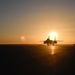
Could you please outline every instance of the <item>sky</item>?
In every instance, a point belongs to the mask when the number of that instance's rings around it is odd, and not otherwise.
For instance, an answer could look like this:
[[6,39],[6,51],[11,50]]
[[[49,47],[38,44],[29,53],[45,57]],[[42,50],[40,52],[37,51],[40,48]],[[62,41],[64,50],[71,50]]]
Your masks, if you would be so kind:
[[39,41],[43,40],[47,40],[46,39],[49,35],[49,33],[53,31],[57,33],[58,35],[57,39],[60,40],[61,40],[65,41],[61,43],[66,44],[75,43],[75,0],[0,0],[0,44],[4,44],[6,43],[13,44],[11,43],[17,44],[15,43],[22,44],[20,43],[31,44],[38,44],[42,43]]

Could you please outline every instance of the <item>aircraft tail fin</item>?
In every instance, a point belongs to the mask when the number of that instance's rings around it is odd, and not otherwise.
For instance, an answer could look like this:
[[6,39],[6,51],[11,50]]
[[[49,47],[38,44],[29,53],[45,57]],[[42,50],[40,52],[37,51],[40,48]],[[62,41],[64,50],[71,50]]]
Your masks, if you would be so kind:
[[55,41],[56,39],[56,35],[54,39]]

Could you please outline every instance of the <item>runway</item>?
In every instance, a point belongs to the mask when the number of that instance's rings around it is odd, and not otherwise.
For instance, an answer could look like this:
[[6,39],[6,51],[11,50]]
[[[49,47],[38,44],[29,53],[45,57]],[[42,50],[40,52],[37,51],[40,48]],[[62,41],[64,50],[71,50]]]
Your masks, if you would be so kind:
[[75,46],[71,45],[62,45],[54,46],[38,45],[0,45],[0,67],[1,71],[0,74],[5,74],[10,75],[17,74],[15,75],[19,74],[22,75],[22,74],[26,75],[30,74],[29,75],[33,74],[31,75],[40,75],[38,74],[45,75],[59,75],[63,74],[64,75],[64,74],[69,75],[67,74],[71,75],[75,74],[74,70],[75,72]]

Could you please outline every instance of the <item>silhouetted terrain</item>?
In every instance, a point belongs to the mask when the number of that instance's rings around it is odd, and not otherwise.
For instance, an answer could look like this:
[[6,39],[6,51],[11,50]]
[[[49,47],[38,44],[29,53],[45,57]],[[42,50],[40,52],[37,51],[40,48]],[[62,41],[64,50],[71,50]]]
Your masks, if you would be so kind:
[[7,75],[5,74],[10,75],[16,75],[14,74],[18,75],[16,74],[24,75],[22,74],[26,75],[30,74],[29,75],[33,74],[32,75],[57,75],[59,74],[60,75],[62,74],[65,75],[74,75],[75,73],[75,46],[69,45],[70,46],[66,45],[56,46],[54,48],[54,53],[53,55],[51,54],[52,48],[51,46],[39,45],[0,45],[0,75],[4,74]]

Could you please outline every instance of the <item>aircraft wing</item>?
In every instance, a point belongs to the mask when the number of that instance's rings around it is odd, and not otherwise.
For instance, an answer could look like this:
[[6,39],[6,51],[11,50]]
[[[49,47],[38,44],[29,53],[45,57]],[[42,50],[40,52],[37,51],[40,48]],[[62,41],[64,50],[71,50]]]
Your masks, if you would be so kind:
[[57,40],[57,42],[63,42],[63,40]]

